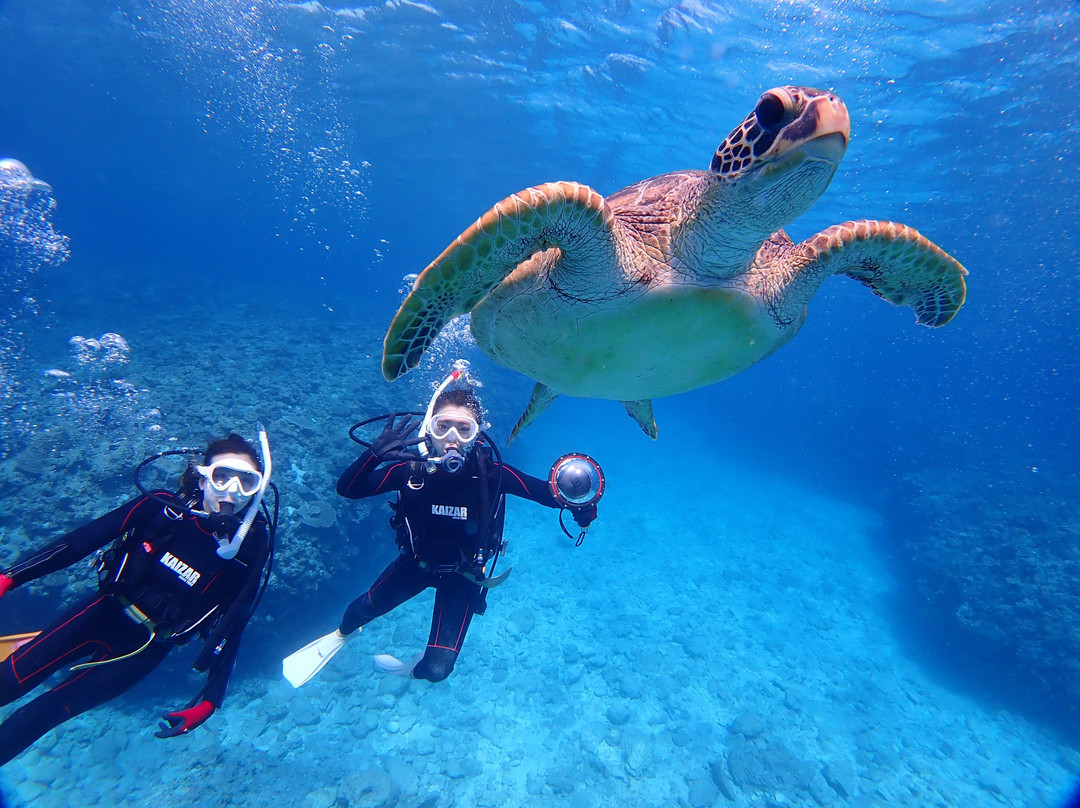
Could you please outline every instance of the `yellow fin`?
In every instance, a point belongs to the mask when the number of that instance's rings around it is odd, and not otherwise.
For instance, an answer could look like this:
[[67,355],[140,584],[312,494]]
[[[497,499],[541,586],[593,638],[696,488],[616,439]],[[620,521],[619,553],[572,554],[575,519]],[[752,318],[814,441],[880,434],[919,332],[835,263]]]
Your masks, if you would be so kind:
[[37,637],[42,632],[36,631],[34,632],[16,634],[0,637],[0,661],[3,661],[10,657],[14,652]]

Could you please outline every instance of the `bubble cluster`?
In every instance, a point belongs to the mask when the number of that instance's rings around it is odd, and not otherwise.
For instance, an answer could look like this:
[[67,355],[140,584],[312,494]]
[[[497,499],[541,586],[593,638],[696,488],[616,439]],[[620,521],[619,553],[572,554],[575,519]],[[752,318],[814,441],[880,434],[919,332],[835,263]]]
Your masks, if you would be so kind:
[[128,363],[130,347],[126,340],[119,334],[109,332],[102,335],[99,339],[74,336],[68,341],[73,349],[75,360],[81,364],[101,368]]
[[6,286],[6,292],[18,291],[27,277],[44,266],[60,264],[69,257],[69,239],[55,230],[52,219],[56,204],[50,185],[35,178],[24,164],[12,158],[0,159],[0,275]]
[[[441,374],[433,383],[436,387],[445,378],[446,368],[452,367],[457,360],[464,361],[468,367],[468,361],[460,358],[471,355],[475,356],[481,354],[471,333],[471,314],[464,314],[456,317],[446,323],[425,352],[420,361],[421,376],[426,376],[431,373]],[[418,276],[415,272],[402,277],[397,290],[402,302],[412,290]]]
[[404,299],[411,291],[418,277],[418,273],[405,274],[401,280],[401,284],[398,288],[399,295]]
[[67,428],[75,428],[85,441],[110,443],[127,440],[140,432],[160,432],[161,410],[145,402],[147,391],[121,377],[121,370],[130,360],[130,345],[121,335],[109,332],[97,337],[74,336],[68,341],[76,368],[71,372],[57,368],[43,371],[43,390],[51,400],[51,420],[64,423]]
[[449,364],[454,357],[459,357],[478,350],[470,329],[471,321],[471,314],[466,314],[457,317],[448,322],[433,342],[429,350],[432,355],[432,363],[436,368]]
[[24,423],[29,405],[21,395],[24,382],[20,367],[26,348],[27,323],[38,314],[38,303],[27,289],[30,278],[40,269],[60,264],[69,257],[69,239],[57,232],[52,222],[56,203],[50,185],[35,178],[23,162],[10,158],[0,159],[0,456],[5,456],[25,430]]
[[358,224],[366,215],[370,163],[350,155],[347,126],[342,113],[344,86],[338,74],[347,68],[341,38],[328,25],[314,31],[288,11],[289,4],[251,2],[247,0],[163,0],[141,9],[130,21],[155,59],[174,65],[204,103],[203,122],[206,131],[222,131],[241,138],[250,148],[251,160],[274,181],[282,210],[292,219],[292,229],[323,236],[322,216],[331,210],[335,216]]

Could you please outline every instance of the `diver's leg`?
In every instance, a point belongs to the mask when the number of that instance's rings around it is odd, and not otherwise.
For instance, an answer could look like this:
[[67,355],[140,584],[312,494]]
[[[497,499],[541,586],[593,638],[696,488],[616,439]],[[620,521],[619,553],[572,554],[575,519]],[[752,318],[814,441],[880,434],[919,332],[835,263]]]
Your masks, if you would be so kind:
[[[20,648],[16,653],[20,658],[0,668],[0,689],[6,696],[15,690],[25,692],[40,683],[50,673],[89,654],[92,662],[115,658],[138,650],[148,639],[147,629],[124,616],[118,604],[110,598],[99,599],[42,633],[47,640]],[[75,671],[55,687],[13,712],[0,727],[0,766],[8,762],[47,732],[70,718],[107,701],[127,690],[157,666],[173,646],[163,643],[154,643],[131,658]],[[73,637],[73,629],[80,626],[84,630]]]
[[345,611],[338,630],[344,635],[349,635],[378,616],[385,614],[418,594],[429,586],[434,585],[434,577],[429,573],[421,569],[415,561],[399,556],[386,569],[365,593],[351,603]]
[[110,654],[111,648],[103,638],[104,626],[119,616],[110,599],[96,594],[77,606],[39,633],[37,637],[16,650],[0,665],[0,705],[8,704],[36,687],[56,671],[83,658],[94,656],[101,658]]
[[480,605],[483,595],[483,588],[460,575],[451,573],[440,576],[436,589],[436,595],[428,644],[423,657],[413,670],[413,677],[436,682],[446,679],[452,672],[474,613]]

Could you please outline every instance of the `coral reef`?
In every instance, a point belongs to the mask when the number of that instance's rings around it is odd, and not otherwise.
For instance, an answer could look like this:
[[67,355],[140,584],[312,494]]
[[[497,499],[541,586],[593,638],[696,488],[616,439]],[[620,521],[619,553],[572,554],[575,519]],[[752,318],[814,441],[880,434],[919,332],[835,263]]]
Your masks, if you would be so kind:
[[1075,507],[1080,498],[1080,482],[1025,468],[1010,475],[991,479],[983,466],[965,470],[930,471],[909,475],[901,490],[904,531],[896,538],[910,567],[911,580],[928,619],[983,658],[992,658],[995,675],[1039,698],[1056,703],[1055,710],[1080,718],[1080,574],[1080,518]]

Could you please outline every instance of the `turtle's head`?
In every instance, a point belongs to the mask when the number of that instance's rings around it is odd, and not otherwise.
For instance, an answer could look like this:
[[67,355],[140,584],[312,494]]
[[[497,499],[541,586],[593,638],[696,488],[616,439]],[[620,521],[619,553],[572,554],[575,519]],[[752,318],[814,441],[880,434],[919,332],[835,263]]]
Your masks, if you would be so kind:
[[753,209],[753,217],[771,231],[788,223],[809,209],[829,184],[846,149],[850,133],[850,120],[845,103],[833,93],[810,88],[786,86],[772,89],[763,94],[750,114],[720,145],[711,162],[710,173],[737,204]]

